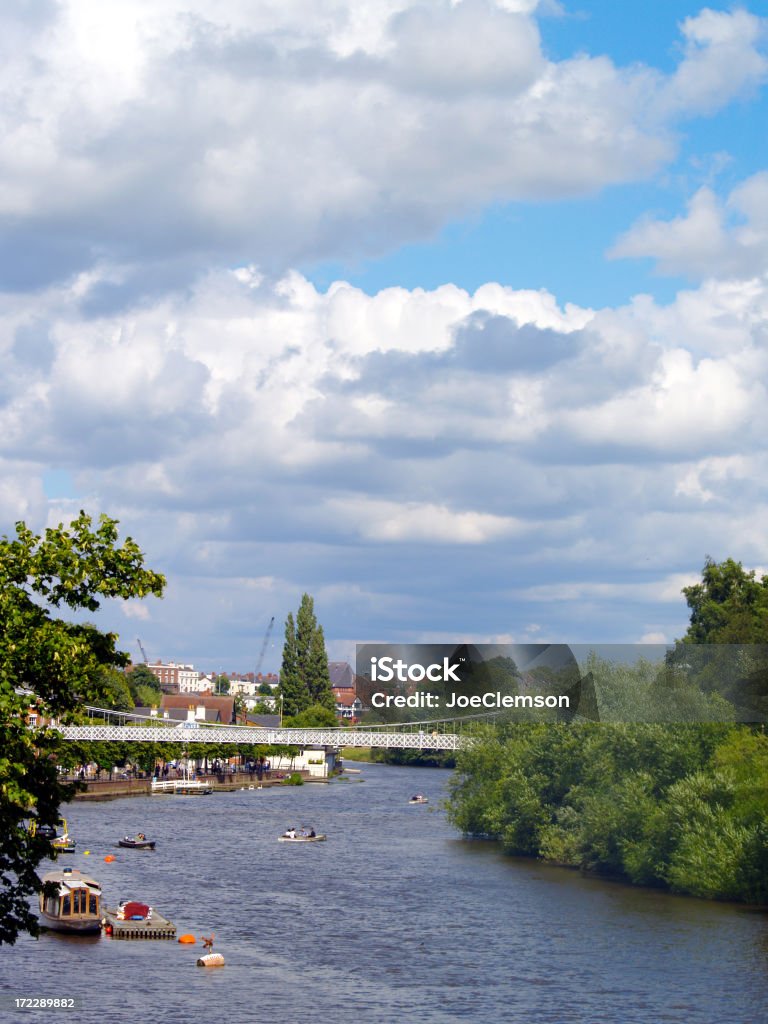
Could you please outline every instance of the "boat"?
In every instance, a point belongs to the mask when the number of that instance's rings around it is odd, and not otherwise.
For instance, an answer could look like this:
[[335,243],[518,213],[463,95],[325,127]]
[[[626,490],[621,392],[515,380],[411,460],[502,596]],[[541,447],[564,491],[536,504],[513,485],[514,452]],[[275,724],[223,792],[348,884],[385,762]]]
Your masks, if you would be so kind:
[[28,827],[28,831],[31,836],[36,835],[49,840],[53,848],[58,852],[65,852],[74,853],[76,848],[76,841],[69,836],[66,819],[60,819],[59,823],[62,827],[62,834],[59,835],[55,826],[43,824],[38,825],[36,820],[31,821]]
[[102,919],[101,908],[101,887],[99,883],[75,869],[65,868],[44,874],[42,881],[44,885],[50,888],[55,886],[55,890],[47,894],[44,888],[39,895],[40,918],[47,927],[53,930],[81,934],[100,932]]
[[118,846],[126,848],[145,849],[155,850],[156,841],[147,839],[144,833],[138,833],[135,837],[127,836],[124,837],[118,841]]
[[325,834],[314,833],[314,829],[300,829],[302,830],[289,829],[282,835],[278,837],[278,842],[299,843],[309,843],[325,841],[327,838]]
[[66,819],[61,819],[60,823],[62,827],[62,834],[52,840],[52,845],[55,850],[60,853],[74,853],[76,849],[76,841],[68,834],[68,827]]
[[63,829],[62,835],[58,835],[56,826],[44,824],[38,824],[36,820],[32,820],[29,825],[27,830],[30,836],[39,836],[50,841],[54,849],[58,852],[75,852],[76,845],[76,841],[69,836],[67,823],[65,819],[59,819]]
[[410,805],[420,804],[424,804],[428,803],[428,798],[422,794],[416,794],[408,801]]

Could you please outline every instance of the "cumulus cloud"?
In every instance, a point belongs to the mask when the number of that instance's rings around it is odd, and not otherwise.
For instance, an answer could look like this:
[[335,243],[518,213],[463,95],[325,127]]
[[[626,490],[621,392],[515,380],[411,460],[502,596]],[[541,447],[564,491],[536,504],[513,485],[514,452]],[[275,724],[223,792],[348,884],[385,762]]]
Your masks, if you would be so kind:
[[278,276],[299,262],[377,255],[410,240],[428,237],[449,220],[479,209],[488,202],[578,195],[647,176],[675,151],[670,131],[679,118],[715,108],[764,75],[758,19],[741,12],[704,13],[682,25],[687,47],[671,77],[639,65],[622,69],[603,56],[548,60],[541,49],[534,2],[479,0],[423,5],[391,0],[362,5],[339,0],[215,4],[210,0],[136,0],[114,8],[65,0],[58,4],[5,5],[0,86],[6,98],[0,117],[5,144],[0,162],[0,216],[7,259],[1,260],[4,288],[35,288],[106,261],[123,269],[88,298],[96,314],[190,279],[207,264],[255,264]]
[[765,21],[744,10],[720,11],[705,8],[698,15],[686,18],[680,26],[684,42],[684,58],[664,86],[662,103],[666,102],[672,108],[710,113],[721,108],[732,99],[762,83],[768,74],[768,61],[758,48],[765,36]]
[[690,275],[696,277],[720,276],[747,277],[764,274],[768,268],[768,172],[762,171],[752,176],[733,189],[723,203],[709,186],[702,188],[691,198],[686,215],[667,221],[645,219],[635,225],[617,241],[611,252],[614,257],[642,257],[654,259],[662,273]]
[[[681,58],[672,73],[584,54],[553,61],[542,47],[536,16],[558,5],[527,0],[441,2],[310,0],[137,0],[109,6],[64,1],[5,5],[0,32],[3,148],[0,164],[0,516],[9,529],[18,517],[39,528],[70,518],[80,507],[117,516],[170,581],[164,603],[104,610],[104,625],[116,629],[137,618],[151,654],[184,660],[202,651],[208,668],[223,668],[232,651],[255,654],[266,623],[311,590],[338,652],[354,638],[527,637],[569,641],[680,635],[684,614],[679,591],[706,552],[725,558],[727,538],[738,536],[740,558],[765,563],[765,479],[768,184],[758,173],[720,200],[712,187],[697,192],[683,217],[640,222],[618,241],[613,255],[652,257],[665,270],[707,278],[665,306],[642,294],[620,308],[592,309],[561,303],[550,292],[490,282],[471,292],[450,282],[432,289],[392,287],[370,295],[342,280],[318,289],[295,266],[379,254],[493,202],[575,196],[649,176],[674,154],[682,119],[711,113],[764,80],[763,22],[743,11],[704,12],[683,22]],[[67,484],[49,493],[52,467]]]
[[[412,637],[462,629],[467,607],[498,622],[498,608],[513,608],[502,632],[521,637],[535,602],[537,622],[549,638],[595,640],[595,615],[608,635],[634,641],[645,632],[680,635],[682,574],[710,553],[725,557],[724,540],[739,520],[739,556],[764,562],[764,462],[766,355],[763,335],[768,289],[710,283],[661,307],[646,297],[613,311],[559,306],[550,294],[489,284],[471,293],[451,285],[431,290],[388,289],[372,296],[341,282],[321,292],[295,271],[276,282],[246,269],[212,272],[194,286],[131,311],[82,319],[82,281],[40,294],[33,311],[9,296],[0,310],[1,355],[13,383],[0,400],[4,522],[23,516],[40,525],[83,507],[116,515],[147,548],[150,560],[173,580],[167,599],[142,623],[151,644],[172,619],[176,644],[196,643],[192,619],[212,641],[215,629],[246,635],[249,624],[290,606],[298,589],[322,592],[335,614],[337,636],[369,635],[378,594],[383,632],[407,618]],[[76,494],[49,505],[41,481],[55,453],[55,464],[70,474]],[[26,343],[44,359],[19,358]],[[669,622],[657,612],[669,604]]]

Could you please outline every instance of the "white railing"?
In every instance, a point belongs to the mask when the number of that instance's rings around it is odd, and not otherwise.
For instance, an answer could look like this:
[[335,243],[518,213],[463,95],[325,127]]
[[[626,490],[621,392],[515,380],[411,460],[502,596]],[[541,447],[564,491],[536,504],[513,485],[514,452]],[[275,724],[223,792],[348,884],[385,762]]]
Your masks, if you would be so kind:
[[236,743],[254,745],[281,745],[301,747],[366,747],[435,750],[458,750],[472,742],[469,738],[458,734],[421,731],[405,732],[400,731],[304,728],[264,729],[256,727],[230,726],[209,727],[185,723],[181,726],[169,727],[96,725],[92,726],[58,726],[59,730],[67,740],[178,743]]

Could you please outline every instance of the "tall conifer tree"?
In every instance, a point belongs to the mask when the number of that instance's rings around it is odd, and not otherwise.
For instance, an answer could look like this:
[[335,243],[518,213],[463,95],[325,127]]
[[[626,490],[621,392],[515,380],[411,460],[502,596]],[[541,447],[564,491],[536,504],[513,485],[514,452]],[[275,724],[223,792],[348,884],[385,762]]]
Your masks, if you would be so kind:
[[309,670],[308,675],[311,703],[320,705],[334,712],[336,703],[331,686],[328,659],[322,626],[318,626],[313,634],[309,655]]
[[309,706],[309,699],[307,690],[299,671],[299,666],[297,654],[296,631],[293,614],[289,613],[286,622],[282,664],[280,678],[280,690],[283,714],[290,716],[297,714]]
[[330,682],[327,654],[322,627],[317,624],[312,596],[304,593],[295,621],[291,612],[287,617],[281,674],[281,687],[284,714],[290,716],[297,714],[315,703],[332,710],[336,709]]

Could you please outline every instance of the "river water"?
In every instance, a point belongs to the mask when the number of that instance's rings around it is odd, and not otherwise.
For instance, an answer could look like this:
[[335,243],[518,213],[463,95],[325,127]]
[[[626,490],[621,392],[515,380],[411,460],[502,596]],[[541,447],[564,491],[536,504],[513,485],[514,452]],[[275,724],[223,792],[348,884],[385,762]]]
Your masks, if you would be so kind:
[[[0,952],[0,992],[4,996],[75,996],[83,1003],[73,1011],[37,1011],[34,1016],[73,1022],[160,1021],[164,1024],[305,1024],[371,1024],[511,1021],[523,1024],[748,1024],[768,1021],[768,915],[735,906],[686,899],[582,877],[577,873],[501,856],[493,845],[459,838],[440,809],[448,772],[361,764],[362,773],[338,782],[190,797],[157,796],[70,805],[65,812],[80,852],[59,861],[89,871],[102,883],[108,907],[125,897],[150,902],[183,933],[215,936],[215,949],[226,957],[224,969],[196,968],[202,948],[165,941],[131,941],[46,934],[38,940],[24,939]],[[275,841],[288,826],[305,824],[328,834],[326,843],[294,845]],[[156,852],[115,849],[117,838],[140,830],[159,842]],[[418,790],[429,796],[428,805],[410,806],[407,799]],[[22,1012],[0,1011],[2,1019],[22,1019]]]

